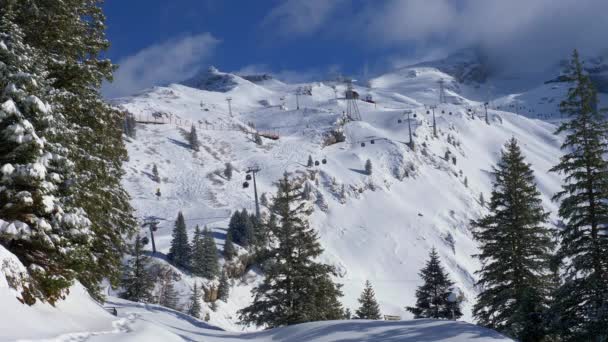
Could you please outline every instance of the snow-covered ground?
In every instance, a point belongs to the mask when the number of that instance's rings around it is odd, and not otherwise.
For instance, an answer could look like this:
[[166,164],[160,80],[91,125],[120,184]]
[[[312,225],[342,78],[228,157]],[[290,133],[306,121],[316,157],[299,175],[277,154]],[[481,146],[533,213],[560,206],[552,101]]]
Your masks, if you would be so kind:
[[[197,224],[212,227],[219,249],[223,247],[228,219],[234,210],[254,210],[253,188],[242,188],[247,167],[260,166],[257,178],[259,193],[271,198],[275,191],[273,183],[287,171],[295,175],[313,174],[311,204],[316,209],[310,218],[324,248],[323,261],[335,265],[340,274],[335,280],[344,285],[342,303],[353,312],[366,279],[372,282],[383,314],[402,316],[402,322],[373,322],[351,321],[314,323],[262,332],[243,333],[257,329],[238,325],[236,311],[251,302],[250,290],[262,277],[253,268],[241,279],[233,281],[228,303],[220,302],[215,312],[205,304],[202,310],[210,315],[209,325],[162,307],[137,305],[110,297],[107,305],[120,307],[118,320],[89,299],[80,288],[56,309],[39,303],[31,309],[14,300],[15,294],[0,285],[0,303],[11,311],[0,310],[0,323],[30,320],[35,327],[24,332],[23,325],[7,324],[8,329],[0,329],[0,340],[13,338],[75,340],[203,340],[236,339],[301,341],[358,340],[466,341],[474,337],[480,341],[502,341],[498,335],[464,322],[413,320],[403,307],[414,304],[415,288],[421,284],[417,274],[432,247],[436,247],[443,263],[464,298],[464,321],[473,322],[470,311],[476,295],[475,272],[480,265],[472,255],[478,252],[468,222],[486,212],[479,197],[490,198],[492,165],[497,162],[502,145],[511,137],[517,138],[534,170],[545,207],[555,215],[556,205],[550,199],[560,186],[559,176],[547,172],[558,161],[560,138],[553,135],[554,124],[514,114],[509,101],[525,98],[533,108],[551,85],[541,85],[537,93],[512,94],[499,98],[489,111],[489,124],[485,123],[482,103],[472,100],[484,98],[482,89],[459,83],[454,77],[428,65],[401,69],[369,81],[371,88],[355,86],[362,98],[371,94],[376,104],[358,101],[362,120],[345,125],[346,142],[325,147],[323,135],[335,127],[346,108],[343,83],[286,84],[272,79],[255,84],[238,76],[211,70],[187,82],[204,90],[176,84],[150,89],[136,96],[117,100],[116,104],[148,123],[138,125],[137,137],[127,142],[129,153],[124,184],[131,195],[138,219],[155,218],[161,222],[155,241],[161,254],[154,262],[166,265],[162,255],[168,252],[173,224],[179,210],[184,213],[190,235]],[[437,81],[443,78],[451,104],[439,104],[435,110],[438,134],[433,137],[431,106],[438,102]],[[280,140],[263,139],[263,146],[255,145],[251,135],[242,130],[250,122],[260,131],[279,133]],[[185,304],[194,282],[205,281],[180,272],[176,287]],[[194,123],[202,146],[199,152],[192,152],[183,135]],[[407,147],[408,135],[403,112],[412,109],[415,151]],[[221,172],[229,161],[235,169],[232,179],[226,179]],[[315,160],[328,162],[309,169],[304,167],[309,155]],[[297,87],[310,86],[312,95],[295,96]],[[371,177],[362,172],[367,158],[374,164]],[[153,181],[152,166],[157,164],[162,183]],[[232,117],[226,98],[231,97]]]

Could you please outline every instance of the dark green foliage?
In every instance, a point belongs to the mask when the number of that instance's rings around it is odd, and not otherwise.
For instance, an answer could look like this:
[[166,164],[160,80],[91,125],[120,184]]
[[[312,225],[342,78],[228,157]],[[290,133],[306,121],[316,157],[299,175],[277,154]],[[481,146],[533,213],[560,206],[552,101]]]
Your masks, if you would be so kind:
[[372,164],[370,159],[367,159],[365,165],[365,174],[370,175],[372,174]]
[[229,230],[227,233],[223,251],[223,255],[226,261],[231,261],[236,254],[236,251],[234,245],[232,241],[232,234]]
[[375,298],[375,294],[370,281],[369,280],[365,282],[365,287],[358,300],[360,307],[355,311],[357,319],[365,319],[376,320],[381,318],[380,308]]
[[218,289],[218,299],[223,300],[221,301],[227,302],[227,300],[229,296],[230,287],[229,280],[225,271],[222,271],[219,282]]
[[191,293],[191,295],[188,307],[187,314],[191,316],[196,318],[200,318],[201,310],[200,297],[201,297],[198,285],[195,283]]
[[132,256],[126,265],[123,273],[122,286],[125,290],[121,295],[122,298],[137,302],[149,302],[152,297],[152,291],[154,287],[154,281],[148,272],[147,269],[149,265],[149,258],[144,254],[142,237],[137,236],[133,246]]
[[565,341],[608,341],[608,163],[606,159],[608,152],[608,124],[604,115],[597,112],[597,93],[585,72],[575,50],[565,76],[572,84],[564,101],[560,103],[560,111],[571,119],[562,124],[556,132],[567,134],[561,149],[565,152],[558,164],[551,170],[564,175],[564,183],[560,192],[555,195],[555,200],[561,200],[559,215],[563,220],[564,226],[560,233],[561,243],[558,254],[565,266],[564,281],[556,293],[556,302],[554,306],[556,328]]
[[343,311],[338,299],[342,294],[338,285],[334,284],[331,278],[335,271],[332,267],[315,261],[322,252],[317,235],[309,226],[304,214],[301,199],[301,185],[291,183],[287,175],[278,182],[277,196],[271,210],[277,216],[279,223],[272,230],[268,253],[271,257],[263,283],[251,291],[255,299],[251,305],[239,311],[241,321],[245,324],[252,324],[259,326],[275,327],[312,321],[343,318]]
[[[47,136],[48,141],[63,146],[74,163],[75,175],[62,190],[68,195],[65,205],[71,208],[83,208],[91,222],[92,239],[91,247],[81,254],[85,260],[78,265],[77,279],[98,299],[102,299],[99,287],[101,280],[108,279],[115,285],[119,279],[122,254],[128,249],[123,238],[136,230],[136,223],[133,217],[128,195],[122,187],[121,178],[123,174],[122,163],[128,157],[123,140],[124,114],[104,102],[100,93],[100,88],[104,80],[111,80],[115,67],[104,55],[110,44],[105,36],[105,21],[100,0],[69,0],[57,1],[35,0],[14,1],[17,7],[17,22],[25,32],[25,41],[37,51],[52,83],[54,108],[65,116],[69,129],[59,130]],[[6,0],[0,0],[0,11],[4,9]]]
[[202,233],[203,255],[203,260],[204,262],[202,272],[202,276],[209,279],[213,279],[219,275],[219,270],[218,253],[216,245],[213,237],[213,233],[209,228],[205,227]]
[[344,312],[344,318],[342,319],[349,320],[350,320],[352,316],[352,313],[350,309],[348,308],[346,308]]
[[190,131],[187,136],[190,147],[195,151],[199,151],[200,147],[200,142],[199,142],[197,133],[196,129],[194,125],[192,125]]
[[481,252],[478,256],[483,264],[479,273],[480,278],[477,284],[482,290],[473,311],[480,324],[525,341],[540,341],[544,336],[542,320],[548,305],[552,280],[549,267],[554,246],[551,231],[545,226],[548,215],[543,209],[540,194],[536,187],[533,171],[525,161],[516,140],[512,138],[506,145],[500,160],[494,170],[495,178],[489,206],[490,214],[472,223],[474,230],[474,237],[479,242]]
[[203,276],[205,268],[205,248],[202,234],[198,225],[195,228],[192,240],[191,247],[191,254],[190,265],[192,273],[197,276]]
[[253,237],[253,223],[251,217],[245,209],[241,211],[235,211],[230,220],[228,229],[228,233],[232,235],[233,242],[240,245],[244,247],[248,247],[252,243]]
[[172,239],[170,249],[168,255],[168,259],[176,266],[181,267],[186,269],[190,268],[191,247],[188,240],[187,231],[184,216],[180,210],[172,233]]
[[70,154],[54,139],[56,132],[69,131],[69,124],[61,113],[55,110],[56,101],[52,95],[56,90],[52,86],[40,52],[27,44],[23,30],[16,24],[18,15],[18,1],[0,1],[0,113],[0,242],[27,267],[30,282],[21,295],[25,303],[31,305],[38,299],[52,303],[66,296],[68,288],[95,258],[89,251],[92,246],[91,242],[95,237],[90,231],[91,223],[81,207],[69,205],[70,195],[66,190],[67,183],[76,176]]
[[416,297],[417,299],[415,307],[407,307],[406,309],[414,314],[415,318],[455,319],[457,319],[462,316],[458,301],[449,297],[454,297],[452,288],[454,284],[450,279],[440,262],[439,256],[434,248],[430,252],[429,259],[424,267],[419,274],[424,282],[424,284],[418,287],[416,291]]

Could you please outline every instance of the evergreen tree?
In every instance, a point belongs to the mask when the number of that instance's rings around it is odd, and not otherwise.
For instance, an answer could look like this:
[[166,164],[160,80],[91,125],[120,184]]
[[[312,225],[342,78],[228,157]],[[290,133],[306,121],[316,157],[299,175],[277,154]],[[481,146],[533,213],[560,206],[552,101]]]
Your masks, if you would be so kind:
[[[134,233],[137,227],[133,217],[128,195],[121,185],[121,178],[124,173],[122,163],[127,157],[121,126],[124,122],[124,114],[104,101],[100,93],[102,82],[111,79],[115,67],[104,55],[110,44],[105,36],[105,21],[100,0],[69,0],[59,1],[21,0],[16,2],[17,23],[24,30],[26,43],[37,50],[52,82],[51,86],[57,90],[53,94],[53,108],[62,113],[67,121],[69,129],[56,130],[46,137],[49,142],[61,144],[71,160],[76,171],[64,190],[69,194],[64,204],[71,209],[83,208],[91,223],[90,229],[92,233],[91,247],[80,254],[88,261],[79,270],[76,276],[95,298],[102,299],[99,285],[103,279],[109,279],[115,286],[119,280],[122,254],[128,249],[123,237]],[[0,12],[7,7],[0,4]]]
[[191,245],[191,260],[190,264],[192,273],[197,276],[204,276],[205,271],[206,267],[205,262],[205,248],[202,234],[198,225],[196,225]]
[[171,309],[178,310],[178,295],[176,290],[175,290],[171,271],[167,270],[161,275],[160,282],[160,289],[158,299],[158,304]]
[[153,180],[158,183],[160,183],[161,180],[159,174],[158,169],[156,164],[153,164],[152,172],[153,176]]
[[200,318],[201,311],[200,296],[199,289],[196,283],[195,283],[191,293],[190,302],[189,302],[187,314],[191,316],[196,318]]
[[345,312],[344,313],[344,319],[346,320],[350,320],[352,316],[352,312],[351,312],[350,308],[346,308]]
[[564,227],[560,232],[561,242],[558,255],[565,263],[565,280],[556,293],[555,309],[558,318],[556,324],[563,338],[568,341],[608,341],[608,167],[606,157],[608,153],[608,124],[604,115],[597,112],[597,95],[589,77],[585,74],[577,52],[575,50],[566,75],[572,85],[565,100],[560,103],[560,111],[571,119],[561,124],[556,133],[567,133],[562,148],[565,152],[560,161],[552,170],[564,175],[564,183],[560,192],[555,195],[555,200],[561,200],[559,215],[564,220]]
[[194,125],[193,126],[192,124],[191,129],[188,135],[188,141],[190,145],[191,148],[195,151],[199,151],[200,147],[200,142],[199,142],[197,133],[196,129]]
[[360,304],[360,308],[356,310],[356,315],[358,319],[367,319],[376,320],[381,318],[380,309],[378,304],[375,298],[375,294],[370,281],[368,279],[365,284],[365,287],[358,300]]
[[245,209],[241,211],[235,211],[230,220],[228,230],[232,234],[233,242],[247,248],[252,241],[253,229],[253,222],[251,221],[251,217]]
[[219,274],[219,268],[218,253],[212,231],[206,227],[205,227],[202,233],[203,257],[204,262],[202,271],[202,276],[211,279],[216,278]]
[[414,314],[415,318],[458,319],[462,314],[458,302],[451,300],[452,288],[454,284],[450,279],[440,262],[439,256],[434,247],[430,253],[430,258],[423,269],[421,270],[420,275],[424,282],[416,291],[417,302],[415,307],[407,307],[406,309]]
[[367,159],[365,165],[365,174],[370,175],[372,174],[372,164],[370,159]]
[[224,172],[224,176],[229,180],[231,180],[233,172],[233,167],[231,163],[226,163],[225,166]]
[[223,251],[223,254],[226,261],[231,261],[236,254],[236,251],[234,245],[232,241],[232,234],[230,230],[227,233]]
[[154,282],[147,269],[149,265],[149,259],[144,253],[143,249],[144,245],[142,237],[137,236],[133,246],[132,256],[125,267],[123,275],[122,284],[124,291],[121,295],[122,298],[137,302],[149,302],[152,297],[152,291],[154,287]]
[[339,319],[343,316],[342,308],[337,299],[342,295],[340,287],[333,283],[331,276],[335,271],[332,267],[315,261],[322,252],[317,235],[309,226],[304,214],[301,199],[301,185],[291,183],[286,174],[279,182],[277,195],[272,210],[280,221],[272,233],[272,239],[268,252],[272,257],[272,263],[268,266],[264,282],[252,290],[254,299],[251,305],[239,311],[241,321],[245,324],[274,327],[311,321],[333,319]]
[[63,114],[56,110],[52,93],[56,91],[50,84],[48,73],[41,62],[41,54],[24,42],[24,33],[16,23],[16,1],[0,2],[0,201],[0,243],[19,258],[27,268],[30,280],[22,295],[23,300],[30,305],[38,299],[52,303],[64,297],[73,281],[95,259],[88,250],[92,247],[91,240],[95,237],[90,233],[91,223],[86,212],[80,207],[69,205],[68,183],[74,176],[73,162],[64,147],[53,139],[57,132],[68,131],[69,126]]
[[307,167],[311,167],[314,166],[314,163],[311,155],[309,155],[307,163]]
[[221,274],[218,287],[218,298],[226,303],[229,296],[230,287],[229,282],[226,271],[222,271]]
[[133,115],[129,114],[130,113],[125,113],[124,118],[124,131],[125,135],[131,138],[136,138],[136,121]]
[[170,248],[168,258],[174,265],[187,269],[190,267],[191,248],[188,239],[186,226],[184,216],[180,210],[172,233],[172,239]]
[[543,209],[539,191],[536,186],[530,165],[526,163],[516,140],[512,138],[506,145],[500,160],[494,170],[494,181],[489,206],[490,214],[472,223],[474,230],[474,237],[479,242],[481,252],[478,256],[482,263],[478,285],[482,290],[473,311],[479,323],[523,341],[539,341],[543,335],[542,317],[546,311],[550,294],[551,278],[549,267],[552,256],[553,244],[551,231],[545,227],[548,215]]

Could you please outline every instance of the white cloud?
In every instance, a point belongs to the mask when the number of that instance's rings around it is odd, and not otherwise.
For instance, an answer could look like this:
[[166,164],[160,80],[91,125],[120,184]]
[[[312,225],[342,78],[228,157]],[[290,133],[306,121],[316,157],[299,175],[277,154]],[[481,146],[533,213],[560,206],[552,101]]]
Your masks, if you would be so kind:
[[281,36],[306,35],[317,32],[326,22],[340,5],[344,4],[344,0],[287,0],[271,10],[265,17],[262,22],[262,26]]
[[287,83],[300,83],[317,81],[334,77],[340,73],[341,66],[337,65],[331,65],[321,68],[311,68],[304,70],[292,70],[288,69],[274,70],[269,66],[265,64],[253,64],[242,67],[240,70],[234,72],[235,74],[242,75],[267,74],[271,75],[277,79]]
[[103,92],[105,96],[110,98],[128,95],[143,89],[156,85],[184,80],[194,75],[201,67],[203,62],[210,57],[219,41],[207,32],[195,35],[182,37],[169,40],[165,42],[147,47],[138,52],[119,61],[119,68],[114,75],[114,81],[103,85]]

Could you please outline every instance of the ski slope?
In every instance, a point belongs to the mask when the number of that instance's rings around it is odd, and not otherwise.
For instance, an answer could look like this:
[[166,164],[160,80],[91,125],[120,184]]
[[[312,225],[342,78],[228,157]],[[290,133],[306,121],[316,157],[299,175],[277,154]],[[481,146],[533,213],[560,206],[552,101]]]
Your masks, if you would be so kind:
[[[487,211],[480,203],[480,193],[489,201],[492,165],[497,162],[503,144],[511,137],[517,138],[536,175],[546,208],[554,213],[557,207],[550,199],[559,188],[560,178],[547,172],[558,161],[560,138],[553,135],[555,125],[505,111],[489,109],[489,124],[485,123],[482,103],[470,100],[459,94],[465,86],[437,68],[423,66],[406,69],[371,80],[371,88],[355,87],[362,97],[371,94],[377,104],[358,101],[362,120],[345,124],[346,142],[324,147],[323,134],[334,127],[346,109],[343,84],[328,83],[292,84],[265,81],[258,83],[212,69],[200,76],[201,90],[177,84],[151,89],[137,96],[117,100],[115,104],[140,118],[159,112],[169,119],[163,124],[143,124],[138,126],[137,137],[127,143],[130,159],[125,168],[127,175],[124,182],[139,218],[156,217],[161,223],[156,242],[160,252],[168,252],[173,224],[179,210],[184,212],[190,235],[196,225],[208,225],[213,229],[218,247],[222,248],[229,216],[236,209],[254,210],[253,188],[242,189],[246,168],[255,165],[262,168],[256,179],[259,193],[271,198],[275,191],[273,183],[287,171],[294,176],[315,173],[314,180],[308,180],[313,192],[309,202],[315,209],[309,220],[318,232],[324,249],[323,261],[335,265],[341,275],[335,280],[344,285],[343,305],[354,311],[365,280],[372,281],[383,314],[412,318],[403,307],[414,304],[415,289],[420,283],[417,273],[424,263],[431,248],[436,246],[450,275],[464,299],[465,320],[472,322],[470,310],[477,292],[474,285],[478,261],[472,257],[477,251],[468,222]],[[210,312],[210,322],[228,330],[251,330],[236,324],[236,311],[250,303],[249,290],[262,278],[254,269],[233,284],[234,295],[215,312]],[[449,85],[446,90],[457,104],[441,104],[435,110],[438,135],[433,137],[432,118],[428,105],[436,104],[438,79]],[[253,123],[258,130],[279,133],[280,140],[263,139],[263,146],[255,145],[250,134],[226,128]],[[398,123],[406,109],[417,113],[412,122],[416,147],[413,152],[406,144],[408,140],[407,125]],[[202,150],[195,152],[190,149],[183,135],[193,122],[197,128]],[[194,281],[203,281],[184,274],[180,287],[185,298]],[[221,173],[229,161],[235,168],[232,180],[226,179]],[[304,165],[309,155],[315,160],[328,162],[308,170]],[[162,181],[159,185],[150,178],[153,164],[157,165]],[[367,158],[373,163],[373,174],[369,177],[362,172]],[[312,94],[296,97],[295,89],[309,85]],[[232,117],[225,100],[232,97]],[[221,87],[215,87],[209,79],[220,79]],[[447,149],[451,152],[448,160],[444,159]],[[161,192],[160,199],[155,195],[157,187]]]

